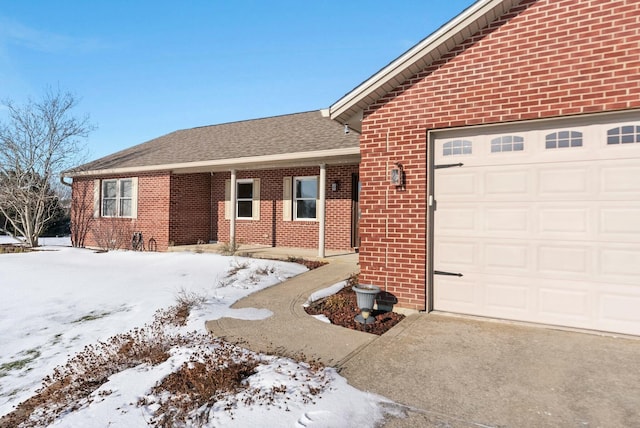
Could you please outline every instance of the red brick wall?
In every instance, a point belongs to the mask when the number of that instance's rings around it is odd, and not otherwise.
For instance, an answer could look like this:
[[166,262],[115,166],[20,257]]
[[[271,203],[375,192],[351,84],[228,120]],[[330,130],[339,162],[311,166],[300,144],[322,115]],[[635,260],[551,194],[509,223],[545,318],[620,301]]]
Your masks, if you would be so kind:
[[[426,258],[426,133],[430,129],[551,117],[640,107],[640,1],[618,0],[528,0],[451,52],[447,56],[391,92],[365,112],[361,142],[362,217],[361,222],[361,281],[386,286],[388,291],[397,295],[402,306],[425,310]],[[402,162],[406,172],[406,190],[399,190],[388,184],[388,171],[394,162]]]
[[[131,234],[135,231],[141,231],[148,249],[149,239],[154,238],[157,251],[164,251],[171,245],[183,245],[214,240],[229,242],[229,221],[224,219],[224,184],[230,173],[171,175],[167,173],[138,175],[138,214],[137,219],[93,218],[93,194],[94,178],[75,178],[73,185],[74,199],[73,218],[81,220],[80,211],[88,221],[88,231],[84,243],[88,247],[105,247],[105,242],[117,240],[119,248],[130,248]],[[318,248],[318,223],[314,221],[282,221],[283,177],[319,175],[319,167],[296,169],[251,171],[240,171],[237,178],[261,178],[261,215],[259,221],[238,220],[236,224],[237,241],[241,243],[310,248]],[[351,249],[351,238],[352,174],[358,174],[358,165],[327,166],[326,234],[325,243],[326,249]],[[331,182],[340,181],[339,191],[331,192]],[[128,176],[104,176],[99,179],[132,177]]]
[[198,174],[172,175],[171,180],[169,227],[169,242],[175,245],[195,244],[199,242],[208,243],[211,235],[211,176],[208,172]]
[[[249,171],[238,171],[237,179],[259,178],[261,182],[260,187],[260,221],[236,220],[236,239],[238,243],[268,245],[285,247],[318,248],[318,223],[314,221],[283,221],[283,177],[308,176],[319,176],[319,167]],[[358,165],[346,165],[344,166],[327,166],[326,173],[327,178],[325,244],[326,249],[351,249],[351,206],[352,174],[358,174]],[[212,222],[214,226],[213,239],[222,242],[229,242],[229,220],[225,220],[224,188],[226,180],[230,179],[230,173],[215,173],[212,184],[212,199],[213,203]],[[331,183],[336,180],[340,181],[339,191],[331,192]]]
[[[85,240],[85,247],[104,247],[106,241],[118,240],[118,247],[130,249],[131,235],[134,231],[141,231],[147,247],[149,246],[149,239],[153,238],[157,245],[157,250],[162,251],[166,250],[169,242],[169,205],[170,174],[162,173],[148,173],[138,175],[138,191],[137,218],[93,218],[93,198],[94,178],[74,178],[73,184],[74,201],[72,211],[72,222],[79,217],[74,213],[82,209],[89,213],[89,225]],[[121,178],[130,178],[132,175],[113,175],[100,177],[100,179]]]

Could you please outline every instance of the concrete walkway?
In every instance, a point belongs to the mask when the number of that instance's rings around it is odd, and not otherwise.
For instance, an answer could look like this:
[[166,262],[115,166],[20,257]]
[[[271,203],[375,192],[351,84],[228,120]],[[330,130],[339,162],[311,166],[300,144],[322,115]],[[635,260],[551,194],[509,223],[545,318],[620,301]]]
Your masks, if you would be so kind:
[[327,365],[338,367],[360,350],[378,337],[374,335],[347,329],[320,321],[308,315],[304,310],[303,305],[314,291],[328,287],[346,279],[359,270],[357,264],[357,254],[349,254],[330,258],[330,264],[304,273],[276,286],[248,296],[232,306],[234,308],[266,308],[274,313],[271,317],[258,321],[250,321],[231,318],[224,318],[207,322],[206,327],[208,331],[231,342],[242,344],[253,351],[273,353],[290,357],[298,357],[302,354],[308,358],[317,360]]
[[357,254],[332,258],[331,264],[298,276],[279,285],[254,294],[236,303],[237,308],[249,307],[270,309],[275,314],[265,320],[248,321],[226,318],[207,322],[207,327],[212,333],[257,351],[297,357],[301,354],[337,368],[350,384],[361,390],[377,393],[394,401],[405,414],[404,418],[389,417],[384,426],[388,428],[415,427],[640,427],[640,339],[556,330],[551,328],[475,319],[439,314],[413,314],[380,337],[324,323],[307,315],[301,306],[313,292],[344,280],[357,270]]

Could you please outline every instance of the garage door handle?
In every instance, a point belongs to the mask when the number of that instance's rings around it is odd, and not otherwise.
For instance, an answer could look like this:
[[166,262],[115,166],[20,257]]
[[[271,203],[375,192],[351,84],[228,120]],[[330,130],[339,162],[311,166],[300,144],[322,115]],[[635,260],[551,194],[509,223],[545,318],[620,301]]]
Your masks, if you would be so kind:
[[461,273],[455,273],[451,272],[439,271],[435,270],[434,273],[434,274],[438,275],[453,276],[461,277],[464,275]]

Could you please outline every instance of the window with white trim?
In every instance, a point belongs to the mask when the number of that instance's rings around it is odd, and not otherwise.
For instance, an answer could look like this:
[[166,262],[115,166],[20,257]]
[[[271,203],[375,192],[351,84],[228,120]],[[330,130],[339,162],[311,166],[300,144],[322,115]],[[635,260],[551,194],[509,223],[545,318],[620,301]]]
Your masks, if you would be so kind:
[[299,220],[316,220],[316,203],[318,196],[318,180],[317,176],[311,176],[309,177],[294,177],[293,184],[293,201],[294,205],[293,209],[294,215],[294,219]]
[[[252,179],[238,179],[235,184],[236,188],[235,203],[235,218],[242,220],[260,220],[260,184],[261,180],[257,177]],[[232,211],[231,196],[231,180],[225,180],[224,212],[225,220],[230,220]]]
[[636,143],[640,143],[640,126],[627,125],[611,129],[607,131],[607,145],[621,144]]
[[133,217],[133,180],[129,178],[127,179],[110,179],[102,181],[102,199],[101,204],[102,210],[101,212],[103,217]]
[[574,131],[560,131],[545,135],[545,148],[548,149],[562,148],[573,147],[581,147],[583,143],[583,136],[582,132]]
[[524,151],[524,138],[519,136],[508,135],[495,138],[491,140],[491,153],[501,152]]
[[254,185],[253,179],[242,179],[236,181],[237,187],[237,203],[236,218],[241,219],[253,219],[253,207]]
[[472,142],[467,140],[455,140],[449,141],[444,143],[443,148],[443,156],[458,155],[468,154],[472,154]]

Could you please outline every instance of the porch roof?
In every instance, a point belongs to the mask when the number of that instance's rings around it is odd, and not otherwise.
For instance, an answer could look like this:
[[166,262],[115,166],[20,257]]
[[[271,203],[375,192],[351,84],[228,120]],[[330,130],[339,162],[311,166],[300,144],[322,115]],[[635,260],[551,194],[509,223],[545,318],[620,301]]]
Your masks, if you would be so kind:
[[158,171],[171,171],[175,173],[206,172],[233,169],[259,169],[327,163],[350,163],[359,162],[359,135],[355,132],[346,133],[341,125],[330,119],[325,111],[307,112],[179,130],[99,159],[64,172],[62,176],[67,177]]

